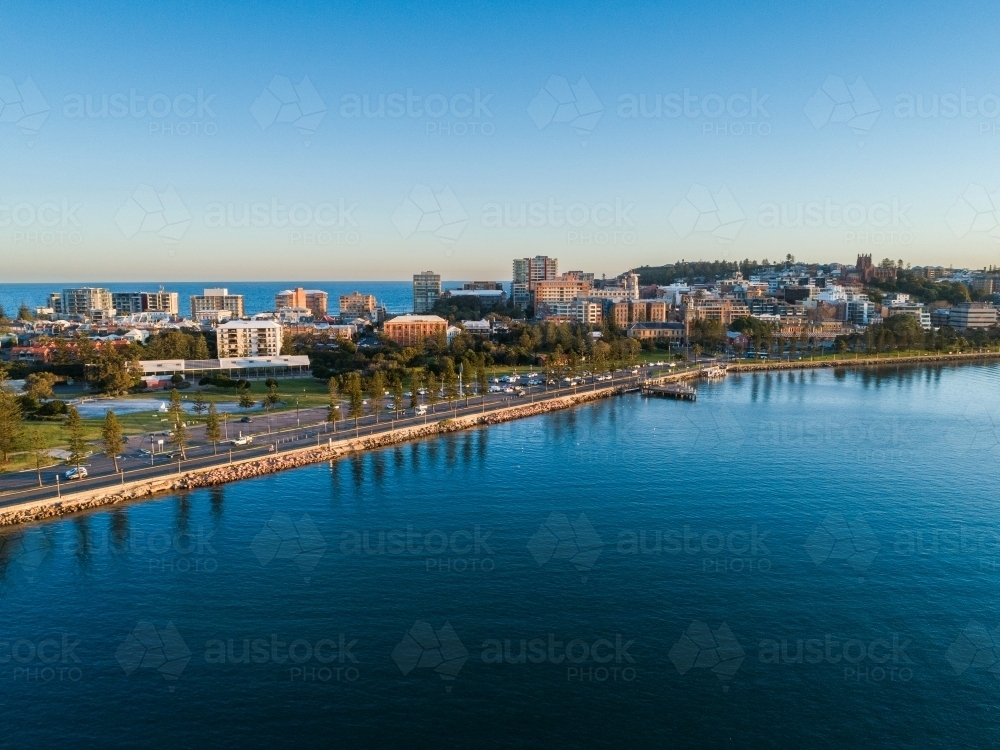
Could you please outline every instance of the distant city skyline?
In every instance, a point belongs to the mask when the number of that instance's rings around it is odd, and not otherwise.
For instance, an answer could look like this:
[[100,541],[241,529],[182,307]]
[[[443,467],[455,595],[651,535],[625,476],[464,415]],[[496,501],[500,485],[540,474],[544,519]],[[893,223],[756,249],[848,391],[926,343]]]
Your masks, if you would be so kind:
[[701,9],[638,3],[627,17],[609,6],[497,5],[472,14],[437,6],[416,17],[398,5],[375,9],[304,3],[293,7],[165,8],[153,18],[133,5],[99,1],[88,14],[68,15],[57,7],[11,6],[0,31],[0,145],[5,157],[0,182],[0,282],[233,278],[400,280],[426,267],[453,279],[505,278],[511,257],[558,255],[566,266],[614,276],[629,267],[688,259],[784,258],[848,262],[860,252],[925,264],[982,267],[1000,262],[1000,180],[992,166],[1000,151],[1000,75],[991,61],[992,23],[962,23],[997,10],[955,6],[947,21],[904,4],[819,6],[726,4],[707,19]]

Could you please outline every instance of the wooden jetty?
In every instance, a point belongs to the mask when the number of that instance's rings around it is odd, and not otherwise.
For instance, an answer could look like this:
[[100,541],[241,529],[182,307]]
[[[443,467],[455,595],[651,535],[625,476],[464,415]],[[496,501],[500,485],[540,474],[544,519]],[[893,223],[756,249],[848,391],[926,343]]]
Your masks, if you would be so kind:
[[644,396],[653,396],[681,400],[696,401],[697,395],[697,390],[689,384],[682,382],[656,384],[652,383],[643,384],[640,390]]

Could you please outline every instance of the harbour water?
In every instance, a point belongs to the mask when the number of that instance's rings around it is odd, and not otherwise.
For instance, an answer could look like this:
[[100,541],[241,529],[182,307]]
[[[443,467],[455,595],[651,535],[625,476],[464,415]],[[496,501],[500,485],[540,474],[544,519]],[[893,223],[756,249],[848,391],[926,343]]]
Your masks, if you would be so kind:
[[230,747],[339,745],[353,747],[984,747],[1000,737],[998,664],[1000,660],[1000,523],[996,489],[1000,475],[1000,365],[757,374],[701,384],[697,403],[625,396],[554,414],[451,435],[241,483],[1,532],[0,543],[0,721],[11,747],[49,747],[72,725],[77,747]]

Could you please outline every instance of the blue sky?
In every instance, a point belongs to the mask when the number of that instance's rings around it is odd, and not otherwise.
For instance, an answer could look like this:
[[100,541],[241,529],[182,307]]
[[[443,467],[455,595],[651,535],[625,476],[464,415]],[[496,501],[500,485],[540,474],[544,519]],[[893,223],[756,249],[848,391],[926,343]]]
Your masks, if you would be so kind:
[[[758,3],[754,4],[470,3],[457,4],[179,3],[0,3],[0,123],[0,282],[155,279],[401,279],[430,268],[449,278],[508,278],[511,258],[542,253],[559,256],[561,268],[616,274],[629,267],[688,259],[785,257],[850,263],[860,251],[913,263],[980,267],[1000,262],[992,229],[1000,218],[1000,71],[994,63],[997,10],[971,5]],[[403,102],[403,116],[390,116],[396,97]]]

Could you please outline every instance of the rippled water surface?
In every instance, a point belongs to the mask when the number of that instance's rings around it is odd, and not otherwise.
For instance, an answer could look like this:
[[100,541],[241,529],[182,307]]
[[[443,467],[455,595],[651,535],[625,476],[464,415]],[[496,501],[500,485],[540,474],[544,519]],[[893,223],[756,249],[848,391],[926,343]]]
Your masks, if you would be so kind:
[[5,532],[0,545],[0,719],[12,747],[50,747],[73,735],[73,747],[441,746],[983,747],[1000,738],[1000,640],[999,367],[972,366],[836,373],[816,372],[735,377],[701,387],[696,404],[628,397],[254,480]]

